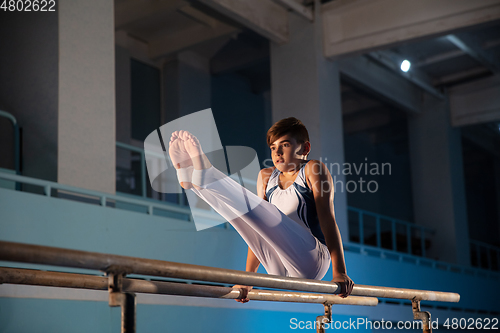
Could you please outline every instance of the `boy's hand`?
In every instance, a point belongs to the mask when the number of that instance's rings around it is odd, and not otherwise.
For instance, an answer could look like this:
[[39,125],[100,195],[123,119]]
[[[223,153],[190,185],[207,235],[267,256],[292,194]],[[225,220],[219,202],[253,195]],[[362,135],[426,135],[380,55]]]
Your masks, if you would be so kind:
[[241,289],[241,297],[240,299],[236,299],[234,300],[241,303],[245,303],[249,301],[248,294],[248,292],[254,287],[252,286],[239,285],[235,285],[231,288],[237,288]]
[[340,297],[344,298],[350,295],[352,291],[354,286],[354,282],[351,280],[347,274],[338,274],[333,277],[332,282],[340,283],[339,284],[341,288],[341,292],[339,294]]

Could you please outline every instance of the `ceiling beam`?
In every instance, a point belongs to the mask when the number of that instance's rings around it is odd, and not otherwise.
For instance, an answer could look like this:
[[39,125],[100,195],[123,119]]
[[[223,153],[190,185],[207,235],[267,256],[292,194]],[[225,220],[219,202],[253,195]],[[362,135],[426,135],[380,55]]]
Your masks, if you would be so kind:
[[288,28],[288,13],[286,9],[275,3],[269,0],[197,0],[210,7],[233,20],[252,30],[270,40],[282,45],[287,42],[289,33]]
[[477,79],[479,77],[483,77],[491,73],[488,69],[481,66],[480,66],[466,70],[443,76],[433,80],[433,85],[437,86],[440,85],[449,85],[469,80]]
[[491,54],[483,49],[479,42],[473,37],[467,34],[456,34],[452,35],[448,35],[446,38],[458,48],[476,60],[481,64],[490,70],[494,73],[500,73],[500,61]]
[[170,0],[164,0],[154,1],[150,0],[144,1],[129,0],[127,1],[117,2],[115,5],[115,30],[121,30],[126,29],[133,24],[137,22],[148,18],[150,16],[162,12],[174,11],[179,7],[187,5],[186,1]]
[[469,28],[484,23],[500,19],[500,0],[441,0],[437,1],[433,0],[404,1],[398,0],[372,0],[368,1],[336,0],[322,5],[322,12],[324,47],[325,56],[333,59],[390,47],[413,40],[434,37],[449,34],[454,30]]
[[422,90],[410,82],[369,58],[364,56],[352,57],[339,60],[339,70],[350,83],[361,86],[366,89],[381,97],[392,104],[406,111],[417,113],[421,113],[422,103]]
[[313,11],[310,7],[307,7],[301,4],[295,0],[272,0],[276,3],[284,7],[289,10],[291,10],[296,13],[300,16],[306,19],[311,22],[315,21],[314,20],[314,16]]
[[202,25],[198,25],[194,27],[162,36],[150,41],[149,46],[149,54],[151,59],[158,59],[164,57],[191,47],[193,47],[217,38],[235,34],[241,30],[227,24],[218,21],[213,28]]
[[440,62],[452,59],[463,55],[467,53],[461,50],[452,50],[454,51],[450,51],[437,54],[428,57],[420,60],[416,62],[412,62],[411,65],[412,67],[417,68],[426,66]]
[[500,75],[497,75],[474,81],[469,83],[452,87],[449,91],[450,109],[452,126],[462,126],[496,121],[500,121],[500,94],[497,93],[500,91]]
[[212,28],[215,28],[217,24],[219,21],[216,19],[191,6],[187,5],[187,6],[180,7],[177,11],[196,21]]
[[431,78],[428,77],[427,74],[415,68],[410,68],[410,70],[404,73],[400,68],[400,64],[405,58],[395,53],[387,50],[382,51],[376,51],[369,53],[369,56],[386,66],[397,74],[403,77],[427,92],[440,99],[444,99],[445,97],[440,91],[433,86]]

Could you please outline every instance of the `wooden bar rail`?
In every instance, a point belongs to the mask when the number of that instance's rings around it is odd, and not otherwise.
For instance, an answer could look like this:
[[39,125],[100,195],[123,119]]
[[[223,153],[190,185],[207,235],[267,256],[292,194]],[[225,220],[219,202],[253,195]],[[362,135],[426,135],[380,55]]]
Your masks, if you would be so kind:
[[[246,272],[234,270],[187,264],[172,262],[82,251],[43,246],[0,241],[0,260],[38,264],[91,269],[107,272],[111,270],[118,271],[123,274],[135,274],[176,278],[232,284],[240,284],[270,288],[334,294],[340,293],[340,286],[336,283],[332,282]],[[458,302],[461,296],[456,293],[420,290],[362,285],[355,285],[351,295],[416,300],[422,300],[448,302]]]
[[228,284],[238,284],[280,289],[304,291],[300,292],[258,290],[254,289],[248,295],[248,299],[257,300],[312,303],[324,304],[326,314],[317,317],[317,333],[324,332],[325,323],[331,322],[331,304],[362,305],[373,306],[379,303],[377,297],[407,299],[411,300],[414,319],[423,320],[423,333],[431,333],[430,312],[420,311],[420,300],[451,302],[458,302],[461,296],[456,293],[386,287],[359,285],[355,285],[351,296],[344,298],[334,294],[341,292],[339,284],[332,282],[270,275],[164,261],[43,246],[0,241],[0,260],[5,261],[89,269],[106,272],[107,277],[70,273],[54,272],[0,267],[0,283],[24,284],[89,289],[109,290],[109,306],[120,306],[122,311],[122,332],[135,332],[135,309],[136,305],[135,292],[233,299],[242,298],[242,290],[225,287],[197,285],[125,278],[126,274],[132,274],[214,282]]

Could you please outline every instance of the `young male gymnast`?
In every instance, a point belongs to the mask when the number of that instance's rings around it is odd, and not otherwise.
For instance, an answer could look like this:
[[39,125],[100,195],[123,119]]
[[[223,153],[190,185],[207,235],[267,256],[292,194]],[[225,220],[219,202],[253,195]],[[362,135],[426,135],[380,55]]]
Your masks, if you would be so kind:
[[[333,282],[339,283],[341,287],[340,297],[347,297],[352,291],[354,284],[346,272],[341,236],[335,218],[333,201],[334,195],[333,181],[328,169],[320,160],[306,160],[311,150],[307,129],[300,120],[292,117],[280,120],[268,130],[267,139],[274,167],[262,169],[259,173],[257,181],[258,197],[221,172],[214,168],[202,150],[200,143],[196,137],[187,131],[177,131],[172,134],[169,144],[169,154],[177,172],[179,182],[183,188],[192,190],[232,224],[248,245],[246,272],[256,272],[261,262],[268,274],[322,280],[332,262]],[[242,297],[236,301],[244,303],[249,301],[248,296],[252,286],[234,285],[243,290]]]

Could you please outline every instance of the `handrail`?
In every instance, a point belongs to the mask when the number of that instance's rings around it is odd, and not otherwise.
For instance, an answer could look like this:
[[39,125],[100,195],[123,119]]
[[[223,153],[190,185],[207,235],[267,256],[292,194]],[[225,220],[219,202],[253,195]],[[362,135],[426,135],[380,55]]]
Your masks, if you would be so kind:
[[[144,149],[140,148],[137,147],[132,145],[116,141],[116,146],[122,148],[136,152],[140,153],[144,153]],[[160,157],[164,157],[159,155],[158,155]]]
[[500,247],[496,246],[480,241],[474,240],[470,240],[470,244],[474,246],[476,250],[476,253],[477,267],[481,268],[481,261],[482,263],[481,256],[481,249],[485,249],[486,254],[486,258],[489,270],[492,270],[493,264],[493,259],[491,255],[491,251],[494,251],[496,254],[496,261],[497,259],[496,266],[497,268],[500,267]]
[[381,214],[373,212],[358,208],[350,206],[349,205],[349,210],[357,212],[361,212],[366,215],[370,215],[374,217],[378,217],[385,220],[389,220],[391,221],[393,220],[400,224],[409,225],[413,227],[416,226],[421,227],[433,233],[434,229],[424,226],[419,226],[413,223],[386,215]]
[[406,253],[411,254],[412,246],[411,233],[411,229],[419,229],[421,236],[420,240],[422,252],[422,257],[425,257],[425,231],[432,234],[436,233],[434,229],[402,220],[394,218],[384,215],[349,206],[347,210],[358,214],[359,234],[359,243],[364,245],[364,215],[371,216],[375,218],[376,231],[375,231],[377,247],[382,248],[381,243],[381,220],[385,220],[391,223],[392,250],[397,251],[396,230],[396,224],[405,226],[406,230],[407,244]]
[[[5,179],[14,181],[44,187],[45,191],[45,195],[50,196],[51,188],[59,189],[78,194],[82,194],[98,198],[100,205],[103,206],[107,199],[117,202],[121,202],[146,207],[148,211],[144,214],[153,215],[155,209],[177,213],[186,215],[192,223],[192,214],[214,220],[227,223],[221,216],[214,212],[209,212],[201,209],[191,208],[181,206],[148,198],[143,198],[137,199],[79,188],[54,182],[19,175],[19,176],[6,173],[0,171],[0,179]],[[398,252],[386,249],[363,244],[344,242],[344,248],[355,247],[364,248],[375,251],[379,251],[382,255],[386,253],[391,255],[402,256],[414,259],[418,264],[421,262],[430,262],[432,267],[446,266],[447,271],[456,266],[461,272],[465,270],[479,274],[489,274],[496,279],[500,276],[492,271],[478,267],[468,266],[461,266],[431,259],[416,256],[402,252]]]
[[11,114],[5,111],[0,110],[0,116],[4,117],[8,119],[12,122],[13,125],[16,125],[17,123],[17,121],[15,117]]
[[382,258],[393,257],[397,257],[400,262],[406,260],[415,262],[418,265],[423,265],[434,268],[461,273],[467,273],[478,276],[481,275],[496,279],[500,279],[500,274],[494,272],[483,268],[449,263],[445,262],[404,253],[368,245],[349,242],[343,242],[344,247],[344,251],[353,251],[353,248],[358,248],[360,253],[365,255],[369,253],[377,253]]
[[500,247],[484,242],[471,239],[470,242],[479,246],[483,247],[488,248],[495,251],[500,251]]
[[145,157],[144,149],[141,149],[134,146],[119,142],[116,142],[116,146],[120,148],[126,149],[140,154],[141,162],[140,166],[141,178],[141,192],[143,197],[147,196],[146,178],[146,174]]
[[[117,141],[116,144],[117,147],[128,150],[134,152],[139,153],[141,157],[140,173],[141,175],[141,194],[143,197],[147,197],[146,175],[146,157],[144,149],[132,145]],[[242,180],[245,185],[251,185],[256,186],[257,183],[255,179],[250,179],[242,177]],[[149,157],[153,156],[163,160],[165,159],[165,155],[158,154],[152,151],[147,153]],[[234,174],[229,176],[229,177],[238,182],[241,180]]]
[[[322,281],[238,271],[234,270],[148,259],[58,248],[52,247],[0,241],[0,260],[29,263],[99,270],[107,272],[111,270],[115,272],[119,271],[124,274],[135,274],[168,277],[235,284],[240,284],[271,288],[297,290],[303,291],[336,294],[340,292],[340,285],[334,282]],[[351,295],[404,299],[450,302],[458,302],[461,296],[455,293],[360,285],[355,285]]]
[[132,204],[147,207],[147,215],[154,215],[154,209],[165,210],[176,213],[184,214],[189,217],[189,221],[193,221],[193,214],[197,216],[204,217],[217,221],[226,222],[222,217],[214,212],[210,212],[200,209],[184,207],[166,202],[154,202],[145,198],[139,200],[122,196],[75,187],[50,181],[33,178],[24,176],[16,175],[0,172],[0,179],[4,179],[27,184],[43,187],[45,195],[51,197],[51,189],[56,189],[82,195],[85,195],[98,198],[100,205],[106,207],[107,200]]
[[20,174],[20,165],[21,167],[20,158],[20,130],[19,125],[16,119],[13,115],[8,112],[1,110],[0,111],[0,117],[2,117],[6,118],[10,120],[13,126],[14,130],[14,158],[15,168],[16,174]]
[[[107,277],[74,273],[50,272],[27,269],[11,268],[0,267],[0,283],[33,285],[99,290],[107,290],[109,281]],[[228,299],[241,299],[241,293],[238,288],[215,286],[197,285],[163,281],[148,281],[140,279],[122,278],[123,287],[121,291],[155,294],[176,295]],[[252,300],[309,303],[356,305],[375,306],[379,303],[377,298],[355,296],[343,298],[337,295],[310,293],[274,291],[253,289],[248,294],[248,298]]]

